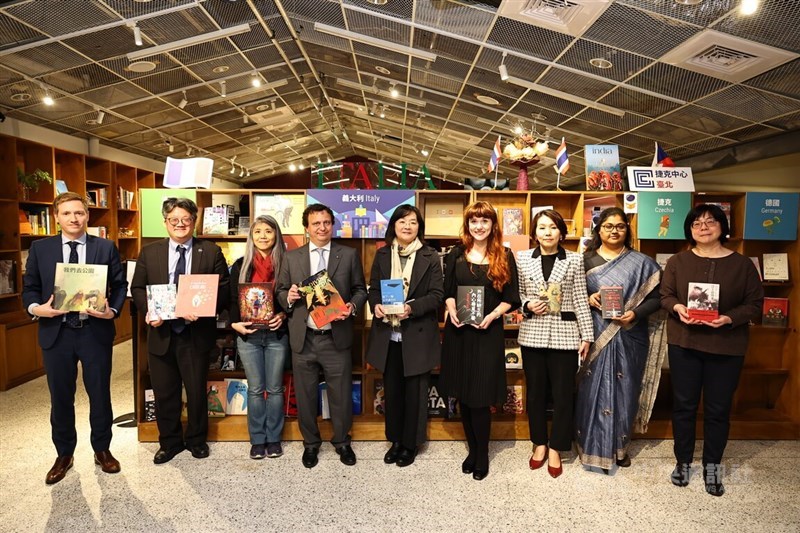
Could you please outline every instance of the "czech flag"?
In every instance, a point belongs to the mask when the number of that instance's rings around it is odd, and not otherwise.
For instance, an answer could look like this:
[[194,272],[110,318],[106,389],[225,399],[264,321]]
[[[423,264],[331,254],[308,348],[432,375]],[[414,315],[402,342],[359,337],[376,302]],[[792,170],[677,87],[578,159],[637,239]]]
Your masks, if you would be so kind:
[[674,167],[676,166],[674,162],[666,153],[660,146],[656,141],[655,144],[655,152],[654,157],[651,164],[652,167]]
[[494,147],[488,165],[488,172],[493,172],[496,168],[502,156],[501,143],[500,137],[499,135]]
[[564,137],[562,137],[562,143],[556,151],[555,155],[556,163],[555,168],[558,174],[563,175],[569,170],[570,166],[568,157],[567,148]]

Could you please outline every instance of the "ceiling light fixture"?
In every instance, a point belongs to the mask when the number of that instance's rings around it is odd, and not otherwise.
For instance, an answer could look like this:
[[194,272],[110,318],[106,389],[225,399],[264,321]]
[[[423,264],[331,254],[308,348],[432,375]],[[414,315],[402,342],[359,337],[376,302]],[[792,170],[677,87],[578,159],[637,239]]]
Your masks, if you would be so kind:
[[304,170],[305,168],[305,167],[304,163],[300,163],[298,166],[298,167],[300,170]]
[[292,162],[289,166],[289,170],[293,172],[296,170],[297,170],[297,166],[293,163]]
[[224,98],[227,96],[226,82],[227,81],[223,80],[219,82],[220,88],[220,96]]
[[192,155],[193,149],[192,147],[187,145],[186,156],[186,157],[190,157]]
[[421,154],[425,157],[427,157],[429,155],[429,151],[425,148],[422,148],[421,150]]
[[513,84],[565,100],[587,107],[599,110],[622,118],[626,113],[619,109],[587,99],[580,97],[558,90],[554,89],[532,82],[518,78],[509,76],[506,81]]
[[388,0],[367,0],[368,3],[375,5],[383,5],[387,4]]
[[[338,85],[376,94],[380,96],[390,96],[389,91],[381,91],[370,86],[365,85],[345,79],[339,78],[335,82]],[[426,102],[415,98],[402,95],[398,95],[395,99],[399,101],[411,104],[420,107],[426,107]]]
[[103,123],[104,118],[105,116],[105,112],[101,110],[98,110],[97,116],[96,118],[96,122],[98,125]]
[[754,14],[758,10],[759,4],[759,0],[742,0],[740,7],[740,13],[746,16]]
[[262,83],[262,81],[260,77],[257,73],[254,72],[251,76],[251,85],[254,87],[261,87]]
[[318,23],[314,23],[314,30],[319,32],[354,41],[373,46],[377,48],[397,52],[429,61],[436,61],[437,55],[432,53],[376,38],[357,33],[333,26]]
[[285,86],[288,82],[285,80],[279,80],[271,83],[265,84],[258,88],[252,87],[238,91],[225,95],[214,97],[199,101],[198,104],[201,107],[205,107],[231,99],[233,99],[280,87]]
[[605,58],[593,58],[589,61],[592,66],[597,68],[604,69],[609,69],[613,67],[613,63]]
[[391,83],[390,91],[389,91],[391,96],[394,98],[396,98],[399,96],[399,92],[397,88],[395,83]]
[[509,77],[508,71],[506,66],[505,63],[505,59],[507,56],[507,52],[503,51],[501,63],[499,67],[499,71],[500,75],[502,81],[507,81]]
[[381,119],[382,118],[385,118],[386,114],[385,113],[385,106],[381,106],[379,115]]
[[43,98],[42,99],[42,103],[47,106],[51,106],[54,105],[54,101],[53,97],[52,97],[49,92],[49,88],[43,87],[45,94]]
[[240,34],[249,32],[251,29],[249,24],[243,24],[220,30],[201,34],[185,39],[129,53],[126,57],[131,61],[153,56],[161,53],[170,52],[175,50]]
[[184,109],[188,103],[187,95],[185,90],[181,92],[183,96],[182,98],[178,104],[179,109]]
[[235,174],[235,165],[232,164],[231,167],[230,174]]
[[245,125],[249,123],[249,116],[246,114],[244,114],[242,118],[243,122]]
[[243,177],[245,172],[243,167],[242,167],[240,172],[239,175],[240,178]]
[[142,46],[143,44],[141,33],[141,29],[138,27],[137,22],[128,23],[128,25],[133,31],[134,41],[136,46]]

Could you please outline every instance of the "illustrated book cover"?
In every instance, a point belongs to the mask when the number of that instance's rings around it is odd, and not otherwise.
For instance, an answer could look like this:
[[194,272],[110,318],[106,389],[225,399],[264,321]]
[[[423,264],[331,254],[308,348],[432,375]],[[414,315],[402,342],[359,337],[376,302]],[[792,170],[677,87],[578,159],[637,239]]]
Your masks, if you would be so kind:
[[458,286],[457,291],[457,299],[456,303],[457,319],[463,324],[480,324],[484,317],[484,286]]
[[381,292],[381,303],[386,314],[402,314],[405,308],[404,301],[405,300],[403,283],[403,279],[388,279],[386,280],[380,280]]
[[689,317],[695,319],[703,321],[711,321],[717,319],[719,315],[719,284],[709,283],[690,282],[688,288],[687,308]]
[[639,192],[638,233],[638,239],[685,240],[683,222],[691,208],[691,192]]
[[227,393],[227,383],[224,381],[207,381],[207,408],[209,417],[226,417]]
[[504,208],[502,212],[503,222],[502,231],[504,236],[509,235],[523,235],[523,208]]
[[247,400],[248,396],[248,385],[246,379],[234,378],[225,378],[227,390],[226,391],[226,415],[246,415],[248,404]]
[[605,319],[612,319],[621,317],[624,312],[623,289],[621,286],[613,286],[609,287],[601,287],[600,289],[602,316]]
[[329,323],[342,314],[348,311],[348,307],[330,279],[327,270],[324,269],[303,281],[298,288],[305,301],[309,314],[317,327],[320,328]]
[[229,219],[226,206],[216,206],[212,207],[205,207],[203,210],[203,216],[202,233],[206,235],[220,234],[221,235],[227,235],[229,227]]
[[154,391],[151,389],[146,389],[144,392],[144,421],[152,422],[156,420],[156,412]]
[[521,348],[516,338],[504,338],[505,369],[522,369],[523,367],[522,363]]
[[539,300],[544,301],[548,303],[548,314],[555,315],[559,315],[561,311],[562,292],[560,283],[552,282],[548,282],[546,286],[541,287],[539,294]]
[[447,397],[443,397],[439,391],[439,374],[431,374],[430,377],[428,387],[428,407],[427,409],[428,417],[433,418],[447,418],[448,414],[448,402]]
[[788,253],[765,253],[763,256],[763,279],[766,281],[789,281]]
[[87,309],[104,310],[106,303],[106,295],[107,265],[90,264],[57,263],[55,272],[53,308],[60,310],[81,312]]
[[179,277],[175,311],[176,317],[182,317],[193,314],[199,317],[216,317],[216,307],[219,279],[219,274],[184,274]]
[[253,322],[249,328],[256,329],[266,329],[270,320],[274,314],[274,305],[273,294],[274,284],[269,282],[262,282],[258,283],[239,283],[238,302],[242,322]]
[[176,311],[176,301],[177,289],[175,284],[155,284],[153,285],[147,285],[146,289],[147,303],[147,312],[149,317],[153,318],[157,317],[163,320],[169,320],[177,318]]
[[384,384],[383,379],[375,379],[373,382],[373,414],[380,415],[385,415],[385,407]]
[[773,327],[784,328],[788,326],[789,306],[789,301],[787,298],[765,297],[763,302],[762,321],[762,325],[766,327]]
[[623,188],[619,158],[619,149],[617,145],[585,145],[586,190],[591,191],[621,191]]
[[523,392],[523,385],[507,385],[507,393],[506,400],[503,405],[503,412],[510,414],[520,414],[524,413],[524,404],[525,400]]

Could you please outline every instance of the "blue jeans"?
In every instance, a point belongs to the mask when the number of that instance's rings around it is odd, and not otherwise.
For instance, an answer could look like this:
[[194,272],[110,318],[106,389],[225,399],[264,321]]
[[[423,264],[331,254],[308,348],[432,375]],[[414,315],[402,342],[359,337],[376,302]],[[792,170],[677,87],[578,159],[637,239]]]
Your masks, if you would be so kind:
[[281,332],[280,339],[277,332],[266,330],[261,330],[248,336],[246,342],[240,336],[237,340],[238,352],[244,368],[248,384],[248,427],[251,445],[280,442],[284,421],[284,389],[282,380],[285,361],[289,351],[288,336],[285,330]]

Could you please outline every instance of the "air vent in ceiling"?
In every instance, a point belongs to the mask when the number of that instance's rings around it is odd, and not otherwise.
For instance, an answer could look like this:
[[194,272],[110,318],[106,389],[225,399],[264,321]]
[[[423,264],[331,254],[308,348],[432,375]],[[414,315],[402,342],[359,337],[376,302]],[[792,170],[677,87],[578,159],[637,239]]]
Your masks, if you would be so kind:
[[703,68],[708,68],[718,70],[719,72],[727,74],[741,70],[754,63],[759,61],[758,57],[754,55],[717,45],[713,45],[689,60],[690,63],[696,64]]
[[609,0],[527,0],[523,1],[505,1],[499,11],[499,15],[515,20],[578,37],[582,35],[586,30],[610,5]]

